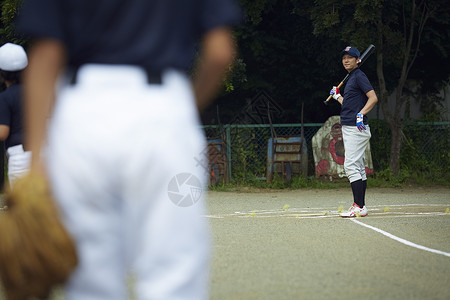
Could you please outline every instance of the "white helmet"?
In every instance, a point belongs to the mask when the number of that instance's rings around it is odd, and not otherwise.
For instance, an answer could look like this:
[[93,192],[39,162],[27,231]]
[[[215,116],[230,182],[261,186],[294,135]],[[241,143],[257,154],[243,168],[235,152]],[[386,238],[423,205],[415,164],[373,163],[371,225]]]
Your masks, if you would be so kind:
[[22,46],[15,44],[7,43],[0,47],[0,69],[6,71],[19,71],[24,69],[28,65],[28,61],[26,53]]

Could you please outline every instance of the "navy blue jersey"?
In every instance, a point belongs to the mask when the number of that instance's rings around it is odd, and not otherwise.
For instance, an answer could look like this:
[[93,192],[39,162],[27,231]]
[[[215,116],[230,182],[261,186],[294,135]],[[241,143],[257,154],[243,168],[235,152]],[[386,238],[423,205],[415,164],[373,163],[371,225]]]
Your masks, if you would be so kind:
[[[343,93],[344,100],[342,104],[340,117],[341,119],[341,125],[356,126],[356,116],[366,104],[368,99],[366,93],[374,89],[372,86],[364,72],[357,68],[351,72]],[[364,123],[367,124],[367,116],[364,116]]]
[[63,42],[66,46],[69,58],[68,64],[72,66],[78,66],[88,63],[137,65],[145,67],[147,70],[158,71],[169,68],[174,68],[180,70],[187,70],[192,64],[196,44],[204,33],[214,28],[235,25],[240,21],[240,12],[239,7],[234,0],[52,0],[25,0],[23,9],[19,13],[17,26],[19,31],[31,38],[54,38]]
[[0,94],[0,125],[6,125],[10,127],[10,132],[8,137],[5,142],[6,148],[20,144],[22,144],[23,140],[23,126],[22,119],[21,86],[18,84],[14,84],[1,93]]

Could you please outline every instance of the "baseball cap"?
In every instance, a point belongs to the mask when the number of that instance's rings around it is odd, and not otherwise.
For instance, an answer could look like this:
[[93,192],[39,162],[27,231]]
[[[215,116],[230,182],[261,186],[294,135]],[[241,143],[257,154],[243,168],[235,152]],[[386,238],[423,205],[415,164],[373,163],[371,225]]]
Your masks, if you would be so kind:
[[352,46],[347,46],[341,53],[341,55],[344,55],[346,53],[354,57],[358,58],[360,57],[360,53],[357,48],[356,48]]
[[28,64],[27,56],[25,51],[22,46],[15,44],[7,43],[0,47],[0,69],[6,71],[19,71],[24,69]]

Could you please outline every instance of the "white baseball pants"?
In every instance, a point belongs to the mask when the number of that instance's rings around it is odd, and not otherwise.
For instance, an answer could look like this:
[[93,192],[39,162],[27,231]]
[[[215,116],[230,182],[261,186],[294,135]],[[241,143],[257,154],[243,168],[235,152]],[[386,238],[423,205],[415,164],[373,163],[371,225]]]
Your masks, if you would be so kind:
[[25,175],[29,170],[30,165],[31,161],[31,151],[24,151],[23,145],[20,144],[15,146],[9,147],[6,152],[8,161],[8,179],[11,187],[17,179]]
[[344,169],[348,178],[350,183],[360,179],[365,180],[367,179],[364,160],[365,158],[365,151],[369,143],[371,135],[370,129],[369,125],[365,125],[367,129],[360,132],[356,126],[347,126],[343,125],[342,128],[343,141],[345,150],[345,154]]
[[126,276],[129,269],[133,273],[137,299],[189,299],[196,300],[208,298],[208,278],[210,251],[209,227],[204,216],[203,190],[178,182],[180,188],[179,193],[189,193],[196,189],[195,199],[199,201],[189,206],[176,205],[169,197],[169,190],[174,191],[173,184],[177,174],[186,173],[196,178],[205,188],[207,177],[205,171],[196,159],[204,152],[206,145],[199,123],[190,82],[186,76],[176,71],[168,71],[163,74],[161,85],[147,83],[146,73],[141,69],[129,66],[87,65],[79,70],[77,83],[73,85],[64,85],[58,94],[56,106],[49,128],[47,156],[49,174],[56,198],[61,207],[65,224],[75,239],[80,261],[78,266],[66,287],[66,300],[122,300],[127,298]]

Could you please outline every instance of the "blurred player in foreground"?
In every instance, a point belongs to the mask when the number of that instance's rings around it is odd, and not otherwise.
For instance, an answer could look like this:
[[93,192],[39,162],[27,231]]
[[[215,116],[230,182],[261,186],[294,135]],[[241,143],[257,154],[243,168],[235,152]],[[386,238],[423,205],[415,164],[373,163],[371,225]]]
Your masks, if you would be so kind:
[[10,185],[14,183],[16,179],[26,174],[29,170],[31,155],[30,151],[25,151],[23,143],[24,136],[23,129],[22,106],[22,86],[21,82],[22,72],[28,65],[28,61],[26,53],[22,46],[11,43],[7,43],[0,47],[0,75],[4,81],[7,89],[0,94],[0,140],[5,141],[6,153],[8,160],[8,177]]
[[365,195],[367,184],[367,179],[364,162],[365,152],[371,136],[370,128],[367,122],[367,115],[377,102],[378,100],[373,88],[364,72],[359,69],[358,64],[360,61],[360,53],[357,48],[348,45],[342,52],[342,63],[344,67],[350,74],[344,92],[341,94],[338,88],[334,86],[330,92],[334,99],[338,101],[342,106],[340,116],[342,128],[343,141],[345,150],[345,157],[344,168],[347,176],[350,182],[353,194],[354,202],[348,211],[341,213],[341,217],[349,217],[366,216],[368,211],[365,205]]
[[[80,263],[66,286],[66,300],[126,299],[126,275],[130,270],[135,278],[137,299],[204,299],[208,297],[207,289],[210,252],[209,230],[204,217],[204,202],[199,201],[189,206],[176,205],[170,197],[167,185],[181,174],[188,174],[206,187],[206,174],[194,158],[204,151],[205,143],[198,119],[198,111],[208,106],[221,84],[235,51],[230,28],[239,21],[239,9],[233,0],[110,0],[106,1],[68,0],[26,1],[17,27],[34,42],[29,55],[29,68],[25,75],[26,95],[27,144],[32,152],[31,172],[42,172],[48,176],[55,197],[63,213],[65,225],[76,241]],[[196,44],[200,41],[200,62],[193,84],[186,75],[191,66]],[[177,182],[181,186],[186,186],[186,182]],[[204,197],[196,192],[195,197]]]

